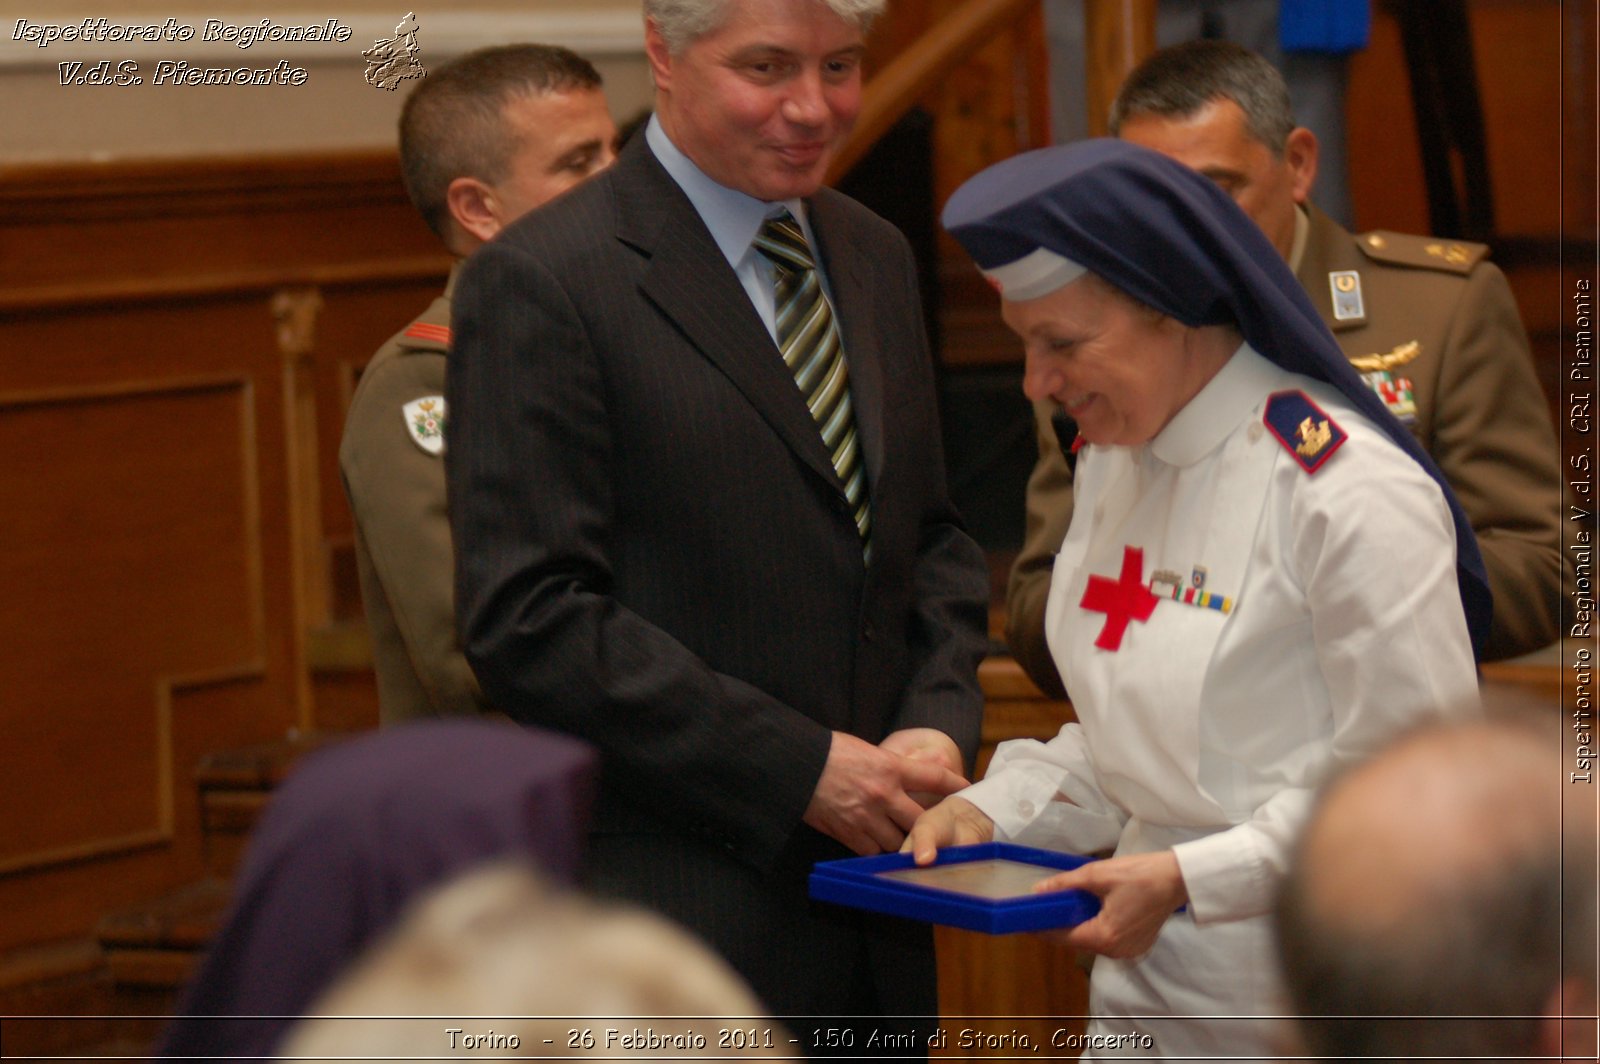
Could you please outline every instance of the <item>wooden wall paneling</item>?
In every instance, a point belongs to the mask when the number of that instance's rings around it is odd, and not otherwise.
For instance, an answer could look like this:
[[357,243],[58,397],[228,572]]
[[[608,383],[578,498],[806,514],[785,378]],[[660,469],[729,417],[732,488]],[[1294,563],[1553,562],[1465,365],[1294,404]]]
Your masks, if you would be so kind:
[[1127,74],[1156,49],[1156,0],[1086,0],[1083,7],[1087,83],[1084,90],[1089,136],[1107,136],[1109,131],[1108,120],[1112,104]]
[[[8,771],[0,780],[0,804],[27,815],[6,819],[0,838],[0,949],[85,931],[109,906],[179,882],[200,868],[191,770],[208,738],[270,737],[286,727],[283,643],[271,637],[285,604],[281,521],[262,506],[263,489],[283,478],[271,468],[283,442],[258,419],[277,400],[270,345],[236,343],[234,371],[215,371],[209,358],[217,335],[244,336],[243,322],[255,319],[263,342],[269,337],[263,303],[255,298],[186,307],[181,317],[158,305],[4,316],[7,334],[29,356],[0,363],[0,447],[8,456],[6,484],[19,504],[0,532],[1,635],[10,651],[0,665],[0,723],[8,737]],[[195,735],[191,706],[213,707]],[[43,367],[68,383],[42,388]]]
[[[1472,0],[1469,14],[1486,129],[1497,230],[1502,235],[1553,236],[1563,230],[1562,182],[1565,172],[1569,205],[1580,208],[1587,200],[1591,217],[1594,159],[1562,150],[1565,117],[1593,123],[1593,58],[1584,67],[1585,44],[1571,39],[1583,19],[1565,16],[1562,0]],[[1370,46],[1352,57],[1346,108],[1351,165],[1350,180],[1359,229],[1385,228],[1414,233],[1428,233],[1428,213],[1414,118],[1396,19],[1382,4],[1376,4]],[[1568,102],[1563,79],[1582,88],[1587,69],[1587,106]],[[1572,220],[1582,219],[1581,210],[1567,213]]]
[[329,576],[322,558],[322,503],[317,401],[314,362],[316,320],[323,302],[319,291],[311,285],[280,288],[271,298],[278,353],[282,360],[288,489],[286,498],[290,535],[290,584],[294,598],[291,617],[292,677],[296,718],[299,728],[311,730],[315,719],[306,646],[311,629],[328,622]]
[[[18,505],[8,517],[3,565],[10,603],[0,613],[0,638],[10,649],[4,685],[15,713],[7,723],[20,763],[0,781],[0,806],[17,810],[33,804],[41,816],[10,819],[0,836],[0,873],[170,840],[172,829],[171,686],[176,676],[254,665],[261,660],[260,582],[254,566],[257,505],[242,444],[252,438],[246,381],[228,379],[132,382],[118,386],[0,397],[0,444]],[[78,546],[70,555],[59,550],[66,541]]]
[[[9,646],[0,664],[0,723],[9,744],[0,792],[0,984],[26,977],[34,945],[84,936],[105,913],[193,880],[207,870],[193,769],[207,752],[275,740],[307,721],[296,651],[304,579],[323,580],[318,613],[343,609],[325,564],[348,527],[333,449],[355,367],[438,291],[449,262],[403,197],[393,156],[315,156],[276,160],[191,160],[112,166],[0,168],[0,427],[8,499],[16,512],[0,529],[0,635]],[[286,359],[276,333],[271,298],[285,288],[323,299],[322,327]],[[336,678],[335,724],[365,728],[377,720],[369,681],[352,674]],[[317,429],[311,452],[289,446],[307,424]]]
[[305,270],[442,257],[437,242],[405,198],[394,153],[321,153],[306,156],[187,160],[121,164],[0,167],[0,289],[63,290],[75,301],[91,297],[97,286],[120,282],[127,288],[177,280],[192,286],[202,278],[232,291],[249,285],[269,289],[304,279]]

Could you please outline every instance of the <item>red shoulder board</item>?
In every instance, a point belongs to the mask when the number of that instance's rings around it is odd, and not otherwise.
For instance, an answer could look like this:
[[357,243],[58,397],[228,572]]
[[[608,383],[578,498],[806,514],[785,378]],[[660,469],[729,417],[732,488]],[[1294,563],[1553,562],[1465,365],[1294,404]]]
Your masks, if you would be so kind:
[[405,330],[404,335],[411,338],[431,340],[448,345],[451,338],[451,329],[447,326],[415,322]]
[[1276,438],[1307,473],[1314,473],[1331,457],[1348,438],[1346,433],[1301,390],[1274,392],[1267,401],[1263,421]]

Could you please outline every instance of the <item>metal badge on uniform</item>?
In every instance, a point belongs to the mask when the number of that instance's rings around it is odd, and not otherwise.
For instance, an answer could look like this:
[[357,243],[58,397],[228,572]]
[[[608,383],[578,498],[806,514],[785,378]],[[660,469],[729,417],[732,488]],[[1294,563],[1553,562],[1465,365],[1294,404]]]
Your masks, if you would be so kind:
[[1355,320],[1365,318],[1365,312],[1359,271],[1353,270],[1330,272],[1329,278],[1334,318],[1339,321]]
[[1231,613],[1234,603],[1233,598],[1203,590],[1209,573],[1205,566],[1196,564],[1191,571],[1190,586],[1186,586],[1180,573],[1169,570],[1157,570],[1153,575],[1149,584],[1150,592],[1158,598],[1212,610],[1226,614]]
[[1412,383],[1408,378],[1398,377],[1387,369],[1363,374],[1365,381],[1383,401],[1391,413],[1404,424],[1409,425],[1416,423],[1417,415]]
[[446,404],[443,396],[426,396],[405,404],[402,409],[403,417],[407,430],[414,443],[430,455],[440,456],[444,448],[444,430],[446,419]]
[[1182,576],[1174,570],[1158,570],[1152,575],[1149,586],[1152,593],[1163,598],[1172,598],[1182,591],[1184,585]]
[[1350,359],[1351,365],[1361,372],[1365,381],[1383,401],[1391,413],[1404,424],[1410,425],[1416,423],[1417,417],[1413,386],[1410,379],[1396,375],[1392,370],[1415,360],[1420,353],[1420,344],[1415,340],[1394,347],[1390,352],[1355,357]]
[[1346,433],[1303,392],[1296,390],[1273,393],[1267,400],[1263,421],[1278,441],[1307,473],[1313,473],[1323,465],[1348,438]]

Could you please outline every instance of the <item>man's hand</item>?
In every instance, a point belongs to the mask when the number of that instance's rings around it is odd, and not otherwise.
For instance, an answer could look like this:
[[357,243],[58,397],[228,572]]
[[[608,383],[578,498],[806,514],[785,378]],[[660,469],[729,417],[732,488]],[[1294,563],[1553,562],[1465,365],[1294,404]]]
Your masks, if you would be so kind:
[[1083,888],[1100,896],[1103,904],[1099,915],[1069,930],[1046,933],[1046,937],[1066,945],[1120,959],[1136,958],[1150,951],[1167,919],[1181,906],[1187,903],[1188,895],[1176,855],[1170,850],[1095,861],[1035,884],[1035,892]]
[[952,795],[926,811],[912,828],[900,850],[912,852],[916,865],[923,866],[932,863],[939,847],[984,843],[994,840],[994,822],[969,801]]
[[805,823],[841,842],[860,856],[895,851],[923,810],[910,792],[947,795],[967,785],[966,779],[947,766],[942,756],[935,756],[926,742],[907,742],[924,756],[915,758],[885,747],[881,748],[846,733],[834,732],[828,758],[804,817]]
[[[960,751],[952,737],[937,729],[924,727],[903,729],[893,732],[879,744],[879,749],[917,761],[929,761],[941,765],[960,775],[964,766]],[[925,809],[937,804],[944,796],[944,792],[908,791],[912,799]]]

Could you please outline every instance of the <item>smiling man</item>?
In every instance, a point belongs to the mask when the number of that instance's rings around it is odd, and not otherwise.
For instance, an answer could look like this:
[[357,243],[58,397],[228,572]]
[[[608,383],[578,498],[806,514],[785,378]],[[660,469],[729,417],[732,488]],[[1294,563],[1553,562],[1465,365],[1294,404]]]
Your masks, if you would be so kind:
[[[975,667],[985,651],[986,569],[947,499],[933,383],[911,253],[897,230],[821,182],[860,108],[863,35],[883,0],[646,0],[646,48],[656,85],[656,116],[606,173],[504,234],[471,260],[461,280],[451,380],[451,500],[458,546],[459,612],[468,655],[491,701],[518,720],[578,735],[599,747],[605,765],[590,848],[592,888],[656,908],[702,934],[728,958],[775,1013],[790,1016],[930,1016],[937,1010],[928,928],[809,904],[805,879],[814,860],[895,850],[927,799],[957,788],[975,750],[982,708]],[[865,1032],[837,1047],[860,1054]]]

